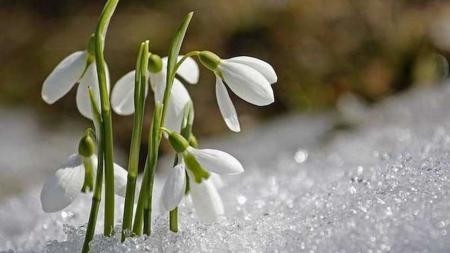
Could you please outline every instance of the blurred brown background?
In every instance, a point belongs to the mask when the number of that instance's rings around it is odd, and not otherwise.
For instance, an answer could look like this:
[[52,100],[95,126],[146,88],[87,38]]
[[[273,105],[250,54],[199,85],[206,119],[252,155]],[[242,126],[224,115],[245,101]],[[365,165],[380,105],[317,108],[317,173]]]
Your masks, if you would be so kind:
[[[276,104],[263,108],[255,107],[233,96],[243,128],[248,129],[260,122],[287,112],[317,111],[332,108],[341,95],[351,92],[372,103],[388,95],[420,85],[430,85],[447,76],[447,69],[445,59],[450,48],[450,5],[448,1],[362,0],[184,0],[178,1],[146,0],[122,0],[112,21],[108,35],[106,56],[111,70],[112,80],[116,80],[134,67],[138,43],[149,38],[152,51],[165,56],[170,38],[176,27],[187,12],[194,9],[195,13],[182,51],[207,49],[213,51],[225,58],[240,55],[250,55],[269,61],[278,72],[279,80],[275,86]],[[25,107],[42,116],[42,123],[50,127],[62,121],[66,117],[81,118],[75,107],[75,89],[67,96],[53,106],[46,105],[40,98],[41,85],[46,76],[61,59],[73,51],[85,48],[90,34],[94,29],[104,1],[84,0],[0,0],[0,107]],[[187,87],[196,103],[196,133],[201,136],[218,134],[226,130],[215,100],[213,75],[202,69],[200,85]],[[132,122],[131,117],[114,116],[117,143],[126,148],[129,144]]]

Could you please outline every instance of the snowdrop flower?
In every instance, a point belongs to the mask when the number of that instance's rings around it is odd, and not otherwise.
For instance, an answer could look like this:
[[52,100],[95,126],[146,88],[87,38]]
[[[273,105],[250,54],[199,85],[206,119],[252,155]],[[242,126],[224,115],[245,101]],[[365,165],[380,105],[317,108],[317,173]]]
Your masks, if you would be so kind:
[[[135,77],[135,71],[131,71],[118,80],[113,89],[111,97],[111,102],[113,110],[120,115],[129,115],[134,113],[134,99]],[[165,125],[166,127],[175,131],[179,131],[183,117],[183,111],[187,103],[191,102],[191,99],[188,92],[182,83],[175,77],[171,92],[171,97],[167,111],[167,115]],[[162,102],[166,85],[166,79],[167,57],[161,58],[155,54],[151,54],[149,62],[149,81],[154,92],[155,96],[155,102]],[[199,76],[199,68],[195,61],[191,58],[187,58],[180,66],[177,72],[178,76],[179,76],[189,83],[194,84],[198,82]]]
[[[205,222],[211,222],[224,213],[223,203],[212,180],[211,172],[224,175],[230,175],[242,173],[244,170],[240,162],[228,153],[219,150],[209,149],[197,149],[190,146],[187,141],[180,135],[174,132],[168,131],[165,129],[168,133],[170,142],[175,151],[183,157],[184,163],[178,165],[173,168],[167,179],[162,191],[162,202],[164,207],[168,210],[172,210],[178,206],[186,192],[187,182],[189,177],[189,187],[188,192],[191,198],[198,217]],[[186,175],[189,175],[188,179]]]
[[[91,144],[86,145],[85,138],[84,137],[80,143],[79,152],[80,153],[71,155],[65,163],[50,177],[46,181],[42,189],[40,196],[42,207],[45,212],[56,212],[62,210],[73,202],[81,191],[83,192],[92,191],[93,189],[95,174],[97,167],[97,156],[95,155]],[[115,191],[117,195],[124,197],[126,192],[127,172],[121,166],[114,164]]]
[[216,79],[216,96],[220,111],[229,129],[236,132],[240,132],[240,126],[235,108],[228,93],[225,83],[237,96],[250,103],[258,106],[262,106],[270,104],[274,102],[274,96],[271,84],[277,82],[277,76],[271,65],[266,62],[256,58],[245,56],[240,56],[227,59],[221,59],[214,53],[207,51],[203,51],[198,54],[201,63],[206,67],[215,73]]
[[90,86],[98,101],[100,101],[99,83],[98,83],[96,65],[92,54],[86,50],[84,51],[77,51],[71,54],[62,60],[49,75],[43,83],[41,94],[43,100],[48,104],[52,104],[61,98],[71,90],[76,83],[79,83],[76,96],[76,101],[79,112],[86,118],[92,119],[92,109],[87,88]]

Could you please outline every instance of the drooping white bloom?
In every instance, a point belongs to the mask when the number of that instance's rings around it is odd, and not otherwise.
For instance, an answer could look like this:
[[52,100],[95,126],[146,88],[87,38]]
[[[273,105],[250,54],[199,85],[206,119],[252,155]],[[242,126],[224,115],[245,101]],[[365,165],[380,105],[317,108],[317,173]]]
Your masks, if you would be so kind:
[[[85,174],[85,168],[81,157],[77,154],[73,154],[69,158],[52,176],[47,179],[42,189],[40,197],[42,207],[45,212],[56,212],[63,209],[72,203],[81,191],[84,182]],[[114,163],[115,191],[117,195],[124,197],[126,189],[127,171],[120,166]],[[94,174],[97,166],[97,157],[93,155],[88,158],[93,166]]]
[[[135,77],[135,71],[131,71],[118,80],[113,89],[111,97],[111,102],[113,110],[118,114],[123,115],[129,115],[134,113],[134,99]],[[188,92],[182,83],[175,77],[171,92],[171,98],[168,107],[165,125],[166,127],[175,131],[179,131],[183,117],[184,108],[191,100]],[[167,57],[162,58],[162,67],[161,71],[157,73],[149,72],[149,81],[155,96],[155,102],[162,102],[165,88],[166,86],[166,79]],[[198,82],[199,76],[199,69],[197,63],[191,58],[187,58],[180,66],[177,72],[179,76],[189,83],[194,84]]]
[[88,51],[77,51],[68,56],[61,61],[49,75],[43,83],[41,94],[43,100],[48,104],[52,104],[61,98],[71,90],[76,83],[79,83],[76,97],[76,101],[78,109],[83,116],[92,120],[92,110],[88,90],[88,86],[92,89],[97,101],[100,101],[100,94],[95,61],[89,62],[88,59]]
[[224,83],[238,96],[242,99],[250,103],[258,106],[262,106],[270,104],[274,102],[274,95],[271,85],[277,81],[277,76],[271,65],[266,62],[256,58],[245,56],[240,56],[232,58],[220,60],[215,70],[216,80],[216,96],[220,111],[227,125],[231,131],[240,132],[240,125],[235,108],[231,100],[226,87]]
[[184,195],[186,190],[186,173],[184,164],[179,164],[173,168],[170,173],[163,187],[162,194],[161,198],[164,206],[167,210],[172,210],[178,206]]
[[[202,168],[209,171],[210,177],[199,182],[195,181],[193,171],[189,170],[185,164],[179,164],[172,169],[164,185],[162,195],[162,204],[167,210],[171,210],[177,207],[185,194],[187,181],[186,174],[189,174],[189,194],[191,198],[199,219],[205,222],[213,222],[220,216],[224,214],[224,210],[222,201],[215,185],[213,181],[217,174],[225,174],[229,175],[242,173],[244,170],[240,162],[235,158],[229,154],[222,151],[210,149],[196,149],[189,146],[185,151],[193,156]],[[219,176],[220,183],[221,181]]]
[[194,156],[200,165],[204,168],[215,173],[220,174],[233,175],[242,173],[244,170],[241,164],[236,158],[229,154],[225,152],[219,150],[211,149],[197,149],[192,147],[188,147],[186,151]]
[[[192,175],[189,178],[189,190],[188,194],[191,198],[194,207],[198,217],[201,221],[209,223],[215,221],[220,216],[224,214],[224,209],[222,200],[213,182],[211,177],[199,183],[195,182]],[[172,210],[178,206],[186,192],[187,177],[186,176],[187,171],[184,164],[179,164],[172,169],[164,185],[161,197],[161,202],[166,210]]]

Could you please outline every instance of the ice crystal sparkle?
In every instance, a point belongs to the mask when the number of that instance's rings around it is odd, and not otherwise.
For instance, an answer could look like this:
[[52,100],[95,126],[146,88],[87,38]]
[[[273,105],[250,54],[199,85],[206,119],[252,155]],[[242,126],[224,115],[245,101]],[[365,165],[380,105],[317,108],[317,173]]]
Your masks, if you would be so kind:
[[[446,84],[438,88],[415,91],[405,95],[387,100],[375,108],[368,110],[365,118],[353,131],[331,130],[331,117],[297,117],[285,119],[270,124],[235,140],[214,144],[240,155],[246,170],[240,177],[224,177],[225,185],[220,190],[226,208],[226,216],[213,224],[202,224],[195,219],[190,202],[185,202],[180,209],[180,232],[176,234],[168,232],[167,215],[157,217],[152,237],[129,238],[122,245],[118,237],[106,238],[97,234],[91,245],[94,252],[296,252],[450,252],[450,115],[447,110],[450,106],[450,86]],[[0,202],[0,250],[15,249],[19,252],[77,252],[81,247],[85,228],[77,226],[86,221],[84,214],[89,205],[89,200],[81,200],[68,207],[64,214],[48,216],[38,213],[30,213],[37,220],[27,225],[33,229],[26,233],[17,228],[13,237],[8,222],[9,214],[18,212],[20,206],[29,213],[36,204],[34,189],[21,197]],[[65,227],[66,238],[58,234],[63,224],[76,225]]]

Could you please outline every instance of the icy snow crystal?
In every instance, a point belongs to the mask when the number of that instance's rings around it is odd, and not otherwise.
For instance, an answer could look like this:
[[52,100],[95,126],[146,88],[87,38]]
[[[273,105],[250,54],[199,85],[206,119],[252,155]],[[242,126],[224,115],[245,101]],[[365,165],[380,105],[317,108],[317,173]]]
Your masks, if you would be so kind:
[[[390,98],[368,111],[357,125],[342,127],[333,127],[335,116],[331,115],[292,117],[281,119],[230,140],[216,140],[209,143],[240,157],[247,171],[242,175],[226,177],[224,187],[220,189],[226,208],[226,217],[213,224],[200,224],[187,201],[180,209],[180,231],[177,235],[168,231],[166,214],[155,218],[153,236],[132,238],[121,244],[118,238],[105,238],[98,234],[91,245],[94,252],[450,252],[450,86],[445,84],[437,88],[413,91],[398,97]],[[38,211],[38,203],[34,196],[39,187],[22,196],[2,201],[0,205],[0,220],[7,223],[0,223],[0,250],[12,248],[20,252],[79,252],[84,236],[84,225],[90,204],[89,197],[76,203],[63,212],[49,216]],[[37,220],[20,234],[9,232],[15,228],[6,220],[12,217],[20,226],[22,218],[31,215]],[[64,223],[73,225],[64,227],[66,237],[61,232]]]

